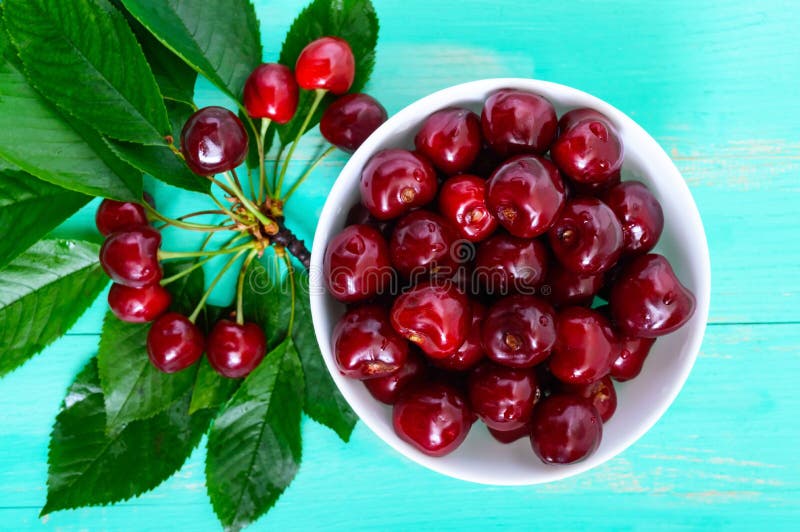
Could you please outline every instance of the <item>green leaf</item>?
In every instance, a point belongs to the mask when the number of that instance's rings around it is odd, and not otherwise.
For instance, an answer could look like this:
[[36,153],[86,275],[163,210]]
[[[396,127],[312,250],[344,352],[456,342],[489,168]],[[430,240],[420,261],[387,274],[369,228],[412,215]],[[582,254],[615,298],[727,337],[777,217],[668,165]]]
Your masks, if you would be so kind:
[[207,410],[188,416],[189,393],[163,413],[146,420],[132,422],[117,434],[107,435],[103,395],[99,380],[96,359],[92,359],[68,389],[64,403],[52,430],[48,460],[49,466],[47,502],[42,510],[42,515],[59,510],[112,503],[127,499],[153,489],[180,469],[209,426],[213,413]]
[[210,189],[210,181],[191,172],[183,160],[179,159],[167,146],[150,146],[108,139],[109,146],[116,155],[138,169],[166,183],[181,188],[206,194]]
[[[379,27],[377,15],[370,0],[313,0],[297,17],[292,24],[285,38],[280,54],[279,62],[293,68],[303,48],[312,41],[324,36],[335,36],[345,39],[351,46],[356,62],[355,78],[350,92],[358,92],[363,88],[370,76],[374,66]],[[277,129],[282,143],[287,144],[294,140],[298,133],[304,119],[310,109],[313,98],[313,91],[301,91],[298,109],[292,121]],[[328,95],[312,118],[309,129],[318,123],[326,106],[335,99],[332,95]]]
[[59,107],[104,134],[115,139],[146,144],[164,145],[164,137],[169,131],[169,123],[160,92],[141,48],[122,14],[106,0],[5,0],[5,20],[8,32],[25,67],[26,74],[35,86]]
[[182,130],[189,117],[195,112],[195,108],[191,105],[176,101],[165,101],[172,128],[172,133],[175,145],[180,147],[180,139]]
[[97,297],[108,281],[98,262],[99,247],[88,242],[60,240],[42,240],[14,259],[0,271],[0,376],[16,368],[65,333]]
[[[89,201],[88,196],[61,188],[40,180],[24,172],[11,170],[0,170],[0,227],[5,235],[0,239],[0,269],[13,258],[36,242],[69,217]],[[13,229],[14,237],[9,236]]]
[[204,357],[199,364],[196,378],[192,394],[189,412],[191,414],[197,411],[205,409],[215,409],[226,403],[231,397],[241,383],[241,379],[232,379],[224,377],[217,373],[211,366],[207,359]]
[[333,429],[343,441],[348,442],[358,419],[336,386],[331,377],[319,348],[312,321],[310,309],[308,275],[305,271],[295,270],[296,306],[293,332],[292,336],[302,364],[306,382],[305,391],[304,410],[314,420]]
[[207,489],[215,512],[224,526],[239,529],[253,522],[273,505],[295,476],[301,459],[301,437],[300,426],[303,396],[303,379],[301,365],[291,340],[287,340],[269,353],[255,371],[250,374],[214,423],[209,436],[206,464]]
[[254,7],[249,0],[221,0],[202,2],[189,2],[182,0],[121,0],[127,10],[161,42],[220,89],[236,100],[240,99],[245,80],[262,61],[262,51],[259,26]]
[[[245,317],[261,326],[266,333],[269,349],[273,348],[283,341],[287,334],[289,319],[291,311],[291,288],[287,276],[281,274],[280,268],[266,268],[260,261],[253,261],[247,269],[243,291],[243,308]],[[268,263],[270,259],[274,258],[273,251],[265,255]]]

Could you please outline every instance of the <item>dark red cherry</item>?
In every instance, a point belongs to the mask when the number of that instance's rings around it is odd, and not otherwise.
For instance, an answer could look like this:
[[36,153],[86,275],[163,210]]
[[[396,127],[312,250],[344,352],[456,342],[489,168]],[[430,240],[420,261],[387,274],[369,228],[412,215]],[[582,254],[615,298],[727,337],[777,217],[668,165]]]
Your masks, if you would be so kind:
[[299,87],[308,90],[322,89],[338,95],[346,93],[352,85],[355,74],[355,60],[351,48],[345,40],[335,37],[322,37],[311,42],[304,48],[298,57],[295,67],[295,74]]
[[410,279],[424,279],[430,274],[453,275],[456,265],[455,259],[457,255],[454,245],[457,239],[457,233],[444,218],[428,210],[418,210],[408,214],[399,220],[393,231],[389,246],[390,261],[400,274]]
[[572,272],[562,267],[557,262],[549,265],[546,277],[541,288],[541,295],[552,304],[557,307],[576,306],[585,306],[591,304],[595,295],[603,285],[605,279],[603,273],[593,274],[580,274]]
[[487,185],[487,202],[490,210],[504,227],[513,235],[524,238],[533,238],[546,232],[555,220],[565,201],[565,188],[558,171],[550,161],[536,156],[518,156],[502,164],[491,176]]
[[403,390],[407,389],[411,385],[422,380],[425,376],[427,367],[421,355],[416,352],[412,348],[409,352],[405,363],[396,371],[387,376],[372,378],[363,381],[367,389],[374,398],[386,404],[394,404]]
[[551,149],[551,158],[562,172],[571,179],[577,182],[602,183],[613,178],[622,166],[624,154],[623,144],[615,128],[607,120],[587,119],[574,124],[568,129],[560,133]]
[[564,133],[580,122],[587,120],[596,120],[611,124],[611,121],[604,115],[598,111],[590,108],[576,108],[562,115],[558,122],[558,128],[559,134]]
[[623,237],[622,228],[613,211],[597,198],[581,197],[569,200],[548,233],[549,242],[554,255],[561,265],[573,272],[584,274],[596,274],[609,269],[616,263],[622,253]]
[[483,242],[478,246],[473,277],[488,294],[506,295],[510,293],[523,293],[534,294],[537,285],[545,278],[549,256],[546,246],[540,241],[520,238],[504,233],[498,233]]
[[202,176],[207,176],[229,171],[240,165],[244,160],[248,151],[248,137],[243,125],[237,116],[229,110],[222,107],[211,106],[200,109],[189,118],[184,126],[181,136],[181,151],[189,168],[195,173]]
[[602,438],[602,421],[598,412],[587,399],[567,394],[555,394],[541,401],[534,412],[531,425],[531,441],[534,452],[544,463],[561,464],[573,463],[585,458],[597,449]]
[[328,289],[333,296],[340,301],[349,303],[366,300],[380,293],[391,283],[392,275],[388,246],[384,238],[378,230],[367,225],[352,225],[345,228],[329,242],[325,254],[323,268]]
[[472,425],[472,415],[463,394],[456,388],[440,383],[431,383],[424,386],[416,386],[401,394],[393,409],[393,426],[397,435],[423,453],[433,456],[443,456],[455,450],[465,439]]
[[248,114],[253,118],[265,118],[279,124],[288,123],[293,117],[297,109],[299,89],[291,70],[286,66],[275,63],[265,63],[257,67],[250,75],[245,84],[243,96],[244,104]]
[[96,225],[99,231],[103,236],[107,236],[115,232],[140,226],[147,225],[148,221],[144,207],[138,203],[128,202],[121,202],[113,200],[104,199],[99,206],[95,218]]
[[565,392],[585,399],[592,403],[604,423],[608,421],[613,415],[616,410],[617,404],[617,396],[611,377],[607,376],[590,384],[575,385],[577,384],[563,384],[561,388]]
[[648,254],[636,258],[623,270],[611,289],[610,301],[611,313],[617,327],[626,335],[651,338],[667,334],[676,330],[691,318],[695,310],[696,300],[692,292],[681,283],[667,259],[659,254]]
[[600,183],[581,183],[573,181],[569,181],[567,184],[568,191],[572,195],[567,197],[584,196],[590,196],[602,198],[607,191],[621,183],[621,173],[619,170],[607,180]]
[[360,185],[362,202],[372,215],[379,220],[387,220],[398,217],[416,208],[424,206],[434,199],[438,184],[436,174],[432,166],[424,157],[406,150],[391,149],[382,151],[373,156],[362,171]]
[[467,173],[475,175],[485,179],[488,179],[498,166],[502,163],[504,159],[495,153],[491,148],[484,146],[478,155],[472,166]]
[[242,378],[251,373],[262,361],[266,353],[267,342],[262,328],[255,323],[249,322],[241,325],[231,321],[223,319],[215,324],[207,340],[207,358],[213,369],[222,376],[230,378]]
[[643,367],[646,358],[656,340],[655,338],[639,338],[627,336],[622,338],[620,343],[621,347],[618,355],[612,365],[610,373],[611,377],[621,382],[633,379],[639,375]]
[[472,368],[485,358],[485,353],[481,341],[481,325],[486,314],[486,307],[474,300],[470,302],[471,314],[471,323],[468,335],[466,339],[456,352],[443,358],[435,359],[431,360],[432,364],[440,368],[452,371],[465,371]]
[[492,437],[499,442],[505,444],[510,444],[524,437],[529,437],[531,429],[530,425],[525,425],[517,429],[508,431],[500,431],[489,427],[488,430]]
[[374,98],[366,94],[357,93],[344,95],[331,103],[325,111],[320,122],[320,132],[327,141],[344,151],[352,153],[381,125],[387,120],[388,116],[385,108]]
[[489,210],[486,203],[486,181],[476,176],[463,174],[451,178],[444,182],[440,189],[438,201],[440,212],[459,232],[462,237],[472,242],[478,242],[485,239],[493,233],[497,227],[497,220]]
[[334,355],[337,366],[341,373],[349,378],[364,379],[388,376],[401,368],[407,359],[409,350],[407,342],[392,328],[385,308],[375,305],[362,305],[347,312],[336,325],[333,332]]
[[185,316],[170,311],[158,318],[152,325],[147,336],[146,345],[149,358],[153,366],[166,373],[174,373],[189,367],[199,360],[204,350],[204,339],[201,330]]
[[548,303],[534,296],[528,295],[513,295],[501,299],[491,306],[482,325],[482,341],[488,357],[497,363],[511,367],[522,368],[535,366],[547,358],[556,340],[555,320],[554,311]]
[[473,410],[486,425],[494,430],[509,431],[521,428],[529,422],[535,405],[540,396],[534,369],[516,369],[498,365],[490,362],[485,362],[471,372],[468,383],[470,404]]
[[372,216],[363,204],[357,203],[348,211],[345,223],[346,226],[355,225],[368,225],[378,230],[385,238],[387,242],[391,237],[391,233],[393,229],[394,225],[391,221],[381,221]]
[[100,261],[104,270],[114,282],[134,288],[140,288],[159,282],[162,277],[162,270],[158,258],[158,250],[161,243],[161,233],[148,226],[141,226],[135,229],[125,230],[114,233],[106,239],[100,251]]
[[390,316],[392,325],[397,332],[420,347],[431,358],[443,358],[457,351],[467,338],[471,321],[470,306],[466,296],[449,283],[424,283],[416,286],[397,297],[392,307]]
[[535,94],[513,89],[502,89],[489,96],[485,103],[481,118],[482,131],[487,142],[495,152],[504,157],[524,153],[532,153],[541,154],[547,151],[555,137],[557,129],[557,117],[553,106],[547,99]]
[[619,352],[619,341],[614,332],[609,321],[600,312],[582,307],[570,307],[563,310],[557,315],[556,324],[557,340],[548,363],[551,373],[562,382],[573,384],[587,384],[598,380],[607,375],[615,358]]
[[654,248],[660,237],[664,224],[664,218],[663,211],[659,202],[644,184],[636,181],[628,181],[619,184],[609,190],[604,196],[604,201],[616,215],[622,227],[624,241],[623,246],[623,253],[628,256],[647,253]]
[[171,302],[171,296],[168,290],[158,284],[149,285],[142,288],[133,288],[115,283],[111,287],[108,296],[108,301],[110,309],[120,320],[131,323],[143,323],[153,321],[167,310]]
[[448,108],[433,113],[425,121],[415,137],[415,146],[418,151],[428,157],[431,162],[440,170],[446,174],[451,175],[463,172],[473,164],[481,150],[482,144],[480,120],[476,114],[466,109],[456,108]]

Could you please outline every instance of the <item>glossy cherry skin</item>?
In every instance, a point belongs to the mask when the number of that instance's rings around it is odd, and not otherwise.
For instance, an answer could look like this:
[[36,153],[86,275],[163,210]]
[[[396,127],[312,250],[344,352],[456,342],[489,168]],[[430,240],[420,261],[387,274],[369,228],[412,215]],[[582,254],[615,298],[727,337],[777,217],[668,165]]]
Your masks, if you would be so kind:
[[571,197],[578,196],[591,196],[603,199],[604,194],[609,190],[621,183],[621,172],[618,171],[605,181],[598,183],[582,183],[574,181],[569,181],[567,184],[568,192],[572,194]]
[[107,236],[115,232],[126,229],[134,228],[138,226],[148,225],[148,221],[144,207],[138,203],[128,202],[121,202],[108,199],[104,199],[99,206],[96,212],[95,219],[96,225],[99,231],[103,236]]
[[392,325],[403,337],[416,344],[431,358],[443,358],[456,352],[467,338],[471,321],[471,314],[469,302],[466,296],[449,283],[421,283],[397,297],[392,307],[390,315]]
[[613,415],[616,410],[617,404],[617,396],[611,377],[607,376],[590,384],[577,385],[573,384],[563,384],[560,389],[564,392],[581,397],[591,402],[605,424]]
[[363,381],[367,389],[374,398],[386,404],[390,405],[395,403],[401,393],[411,385],[422,380],[425,376],[427,372],[427,367],[422,356],[413,350],[409,351],[408,356],[404,364],[396,371],[387,376],[372,378]]
[[586,384],[597,381],[607,375],[615,358],[619,352],[620,344],[607,318],[597,311],[581,307],[568,307],[559,313],[556,320],[557,340],[548,363],[551,372],[559,381],[571,384]]
[[432,201],[436,194],[438,183],[435,171],[429,162],[424,157],[406,150],[391,149],[380,152],[373,156],[362,171],[360,183],[362,202],[372,215],[379,220],[387,220],[398,217],[416,208],[422,207]]
[[456,352],[443,358],[436,359],[432,359],[431,363],[436,366],[443,369],[453,371],[466,371],[474,367],[485,358],[485,353],[481,341],[481,325],[486,314],[487,310],[485,306],[474,300],[470,301],[471,317],[471,322],[467,338],[458,349]]
[[568,464],[582,460],[597,449],[602,438],[602,421],[599,414],[589,401],[578,396],[567,394],[554,394],[540,402],[533,414],[531,425],[531,444],[536,455],[545,463],[560,464]]
[[111,287],[108,296],[108,301],[111,311],[122,321],[130,323],[143,323],[153,321],[167,310],[171,302],[171,296],[168,290],[158,284],[149,285],[142,288],[133,288],[115,283]]
[[560,264],[554,263],[548,267],[547,274],[540,291],[542,296],[556,307],[575,306],[585,306],[591,304],[594,297],[602,287],[605,279],[604,274],[580,274],[572,272],[564,268]]
[[185,316],[170,311],[158,318],[152,325],[147,336],[146,345],[149,358],[152,364],[161,371],[167,373],[174,373],[189,367],[199,360],[204,350],[204,338],[200,329]]
[[499,300],[490,307],[482,326],[482,341],[488,357],[499,364],[515,368],[525,368],[534,366],[547,359],[556,340],[555,320],[554,311],[548,303],[534,296],[528,295],[512,295]]
[[606,120],[587,119],[573,124],[570,128],[560,134],[551,149],[551,157],[560,170],[572,180],[582,183],[602,183],[612,178],[621,168],[624,156],[624,150],[623,145],[615,128]]
[[622,333],[631,336],[652,338],[664,335],[676,330],[691,318],[696,308],[696,300],[692,292],[680,282],[667,259],[659,254],[648,254],[636,258],[623,269],[611,289],[609,304],[613,321]]
[[498,224],[494,215],[490,212],[486,203],[486,181],[478,176],[463,174],[448,179],[441,186],[438,199],[439,209],[442,214],[458,231],[462,237],[472,242],[479,242],[490,236],[496,229]]
[[590,108],[576,108],[562,115],[558,122],[558,128],[559,134],[564,133],[580,122],[587,120],[593,120],[600,121],[611,124],[610,120],[600,112]]
[[487,202],[490,210],[498,220],[511,234],[523,238],[533,238],[546,232],[555,220],[563,206],[565,199],[565,188],[558,171],[550,161],[536,156],[518,156],[504,163],[492,174],[487,185]]
[[338,95],[346,93],[352,85],[355,74],[355,60],[351,48],[345,40],[335,37],[322,37],[308,44],[299,55],[295,67],[295,74],[299,87],[308,90],[322,89]]
[[446,108],[430,115],[425,121],[415,137],[415,144],[417,151],[427,156],[434,166],[446,174],[452,175],[466,171],[475,161],[481,149],[482,144],[480,120],[476,114],[466,109],[456,108]]
[[265,335],[261,327],[255,323],[249,322],[240,325],[234,322],[223,319],[215,324],[207,340],[207,358],[213,369],[222,376],[230,378],[241,378],[246,376],[256,369],[265,356],[267,344]]
[[125,230],[114,233],[107,238],[100,249],[100,262],[105,272],[114,282],[133,288],[140,288],[156,283],[161,280],[163,273],[158,258],[158,250],[161,243],[161,236],[160,232],[148,226],[141,226],[135,229]]
[[253,118],[265,118],[279,124],[288,123],[293,117],[297,108],[299,91],[297,83],[290,69],[283,65],[275,63],[265,63],[257,67],[250,75],[245,84],[243,95],[244,104],[248,114]]
[[541,241],[519,238],[503,232],[496,234],[478,246],[473,277],[487,294],[504,295],[511,293],[523,293],[532,294],[536,292],[536,287],[545,277],[549,255],[546,247]]
[[663,231],[664,221],[663,211],[659,202],[644,184],[636,181],[628,181],[619,184],[609,190],[604,196],[604,201],[615,214],[621,224],[623,233],[623,254],[629,256],[647,253],[655,247]]
[[430,383],[426,385],[415,386],[403,393],[395,404],[393,410],[393,426],[397,435],[420,451],[431,456],[443,456],[455,450],[465,439],[472,425],[472,415],[464,395],[458,389],[443,383]]
[[376,229],[367,225],[352,225],[345,228],[329,242],[323,262],[323,270],[328,290],[337,300],[348,303],[366,300],[379,294],[392,282],[392,273],[388,246],[382,234]]
[[387,120],[388,116],[385,108],[375,99],[367,94],[358,93],[344,95],[330,104],[323,114],[320,123],[320,132],[326,140],[343,151],[350,153],[354,152],[375,130]]
[[656,340],[655,338],[641,338],[626,336],[621,339],[620,346],[620,350],[611,367],[610,374],[612,378],[621,382],[633,379],[639,375],[643,367],[646,358]]
[[401,275],[411,279],[424,279],[430,274],[452,275],[455,271],[456,265],[455,259],[457,254],[454,246],[458,235],[448,222],[438,214],[425,210],[417,210],[406,215],[399,220],[393,231],[389,246],[389,251],[391,263]]
[[551,103],[543,97],[535,94],[513,89],[502,89],[489,96],[485,103],[481,118],[482,131],[488,144],[495,152],[504,157],[512,155],[527,153],[541,154],[547,151],[554,139],[557,131],[557,116]]
[[540,396],[534,369],[516,369],[498,365],[490,362],[485,362],[471,372],[468,382],[470,405],[479,418],[490,428],[502,431],[509,431],[521,428],[529,422],[535,405]]
[[408,342],[391,327],[386,310],[382,307],[375,305],[362,305],[348,311],[335,326],[333,333],[334,356],[338,368],[343,375],[361,380],[387,376],[399,370],[407,361],[409,350]]
[[517,429],[509,431],[500,431],[489,427],[488,430],[492,437],[499,442],[505,444],[510,444],[524,437],[529,437],[531,429],[529,425],[525,425]]
[[181,151],[184,156],[187,166],[195,173],[202,176],[208,176],[231,170],[243,163],[248,151],[248,136],[242,123],[234,113],[222,107],[211,106],[200,109],[189,118],[184,126],[181,136]]
[[548,233],[549,242],[554,255],[561,265],[573,272],[583,274],[596,274],[607,270],[615,264],[621,255],[623,243],[623,234],[621,226],[614,213],[607,205],[595,198],[581,197],[569,200]]

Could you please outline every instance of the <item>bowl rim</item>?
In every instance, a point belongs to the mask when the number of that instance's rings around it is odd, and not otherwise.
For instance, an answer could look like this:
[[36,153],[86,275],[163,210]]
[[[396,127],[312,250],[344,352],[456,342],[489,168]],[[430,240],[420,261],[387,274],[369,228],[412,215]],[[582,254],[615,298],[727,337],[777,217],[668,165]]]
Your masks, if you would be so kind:
[[[352,155],[339,173],[327,197],[318,220],[313,241],[310,268],[310,281],[317,284],[310,288],[310,305],[315,334],[329,373],[347,402],[363,423],[384,442],[405,457],[427,468],[450,477],[485,485],[532,485],[557,481],[580,474],[603,464],[625,451],[651,429],[673,403],[682,389],[696,361],[707,326],[710,302],[711,276],[710,257],[706,235],[698,208],[682,174],[658,142],[629,116],[610,104],[581,90],[554,82],[525,78],[504,77],[481,79],[451,86],[434,92],[411,103],[392,116],[373,133]],[[488,479],[454,470],[443,465],[440,459],[426,455],[400,439],[390,427],[388,432],[374,420],[359,410],[360,400],[352,396],[343,384],[347,380],[338,371],[334,363],[329,341],[320,341],[326,334],[320,317],[325,311],[323,302],[327,295],[322,278],[324,250],[327,244],[326,237],[338,214],[336,200],[346,193],[349,185],[341,176],[357,173],[387,135],[393,133],[398,126],[418,117],[422,117],[454,100],[478,93],[483,94],[503,88],[509,88],[535,92],[557,92],[561,97],[576,99],[608,116],[616,123],[621,123],[652,146],[679,179],[671,193],[678,194],[686,208],[684,222],[690,224],[697,240],[695,248],[700,251],[699,264],[695,294],[697,300],[696,319],[700,318],[697,328],[686,342],[690,355],[684,362],[665,400],[650,412],[644,421],[627,432],[622,442],[599,458],[594,457],[564,466],[552,466],[552,473],[543,478],[517,479]]]

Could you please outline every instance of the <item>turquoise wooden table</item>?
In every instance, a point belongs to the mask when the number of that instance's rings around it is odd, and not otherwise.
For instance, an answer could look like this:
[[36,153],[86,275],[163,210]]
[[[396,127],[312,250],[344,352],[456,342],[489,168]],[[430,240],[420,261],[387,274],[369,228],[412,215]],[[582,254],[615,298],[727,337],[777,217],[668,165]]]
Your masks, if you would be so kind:
[[[435,89],[478,78],[502,76],[534,77],[571,85],[603,98],[633,117],[659,141],[681,169],[701,210],[711,248],[713,278],[711,317],[699,359],[681,395],[660,422],[632,448],[592,472],[561,482],[534,487],[494,488],[460,482],[430,472],[397,455],[361,424],[348,445],[309,419],[304,422],[304,464],[296,480],[257,529],[417,529],[460,530],[507,526],[546,530],[688,528],[781,530],[800,525],[800,393],[800,254],[797,243],[800,232],[800,98],[800,11],[793,1],[604,1],[530,2],[523,0],[376,0],[381,26],[377,68],[368,89],[393,112]],[[47,444],[51,425],[67,386],[95,349],[105,302],[100,299],[63,340],[0,382],[0,529],[58,529],[215,530],[218,526],[204,491],[203,444],[176,476],[152,492],[114,507],[76,510],[37,517],[45,498]],[[301,236],[311,237],[317,213],[345,158],[338,155],[317,172],[287,216],[298,220]],[[268,59],[275,59],[282,37],[303,1],[257,2]],[[197,197],[156,185],[156,199],[169,216],[187,211]],[[57,231],[62,234],[92,236],[93,203]],[[202,81],[197,88],[201,103],[225,102]],[[314,137],[306,141],[298,165],[313,156]]]

